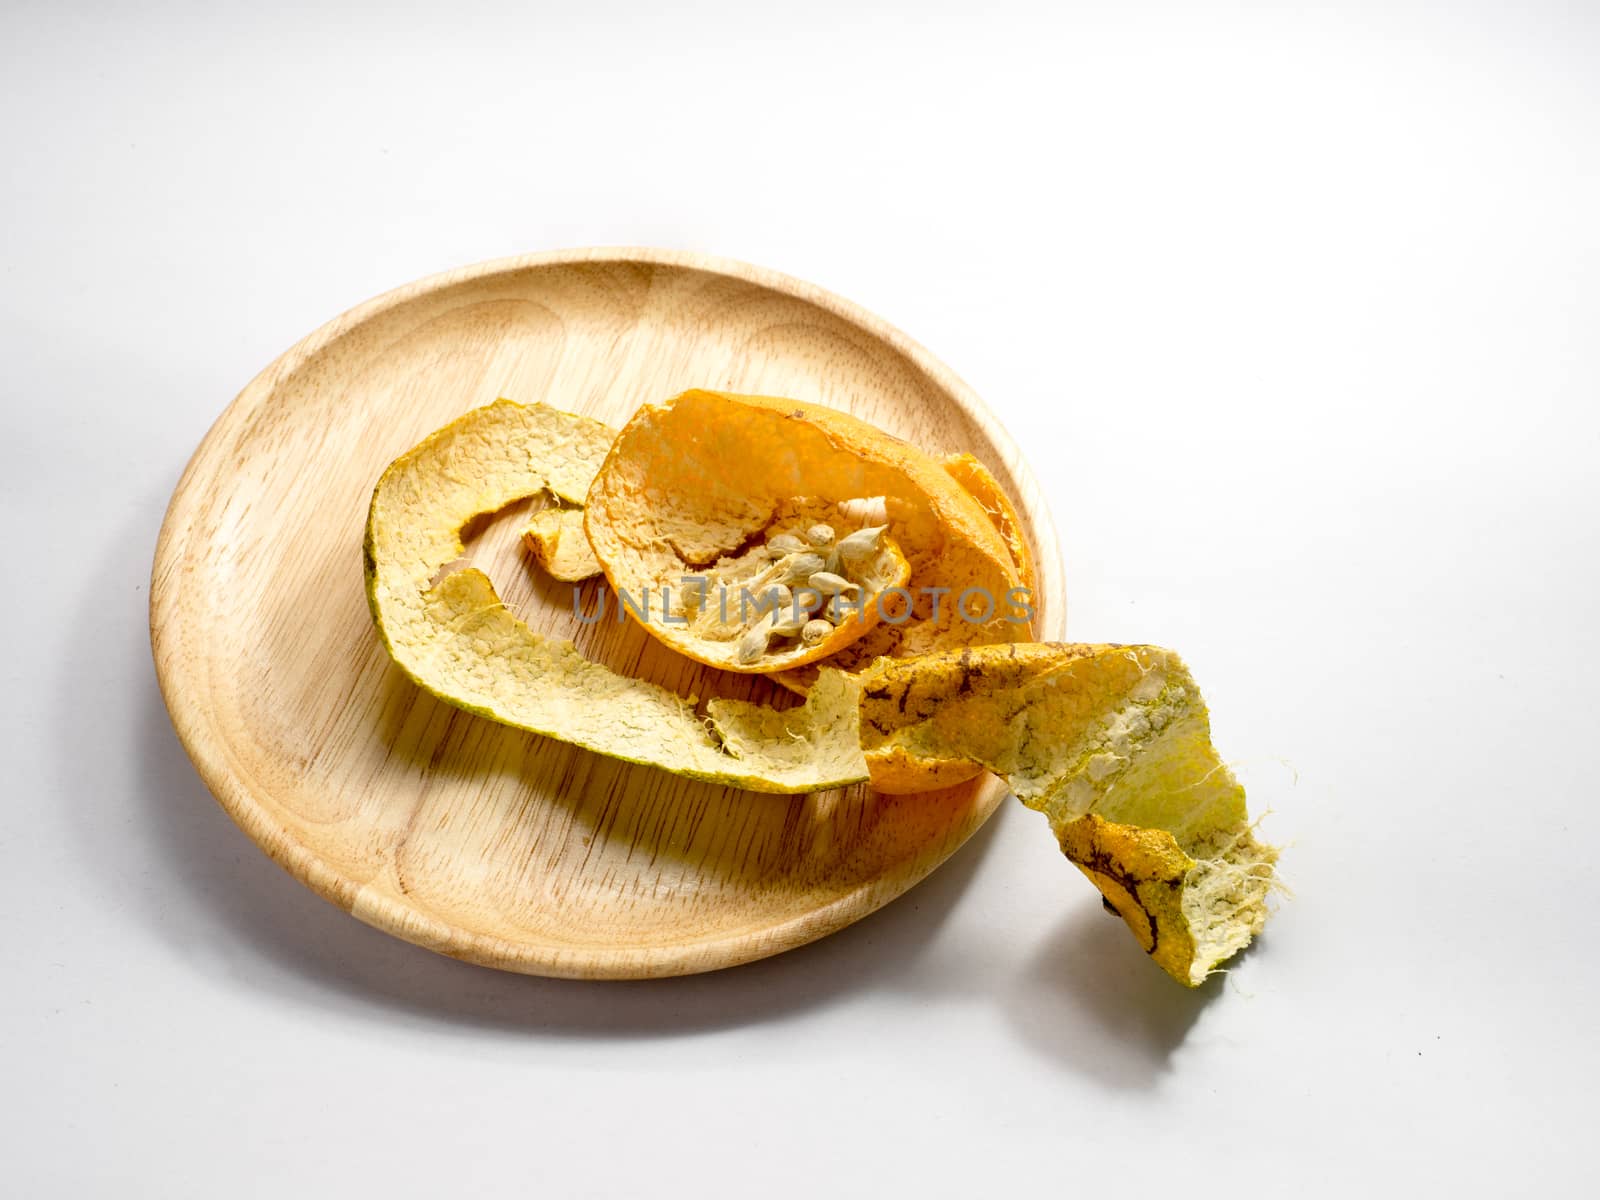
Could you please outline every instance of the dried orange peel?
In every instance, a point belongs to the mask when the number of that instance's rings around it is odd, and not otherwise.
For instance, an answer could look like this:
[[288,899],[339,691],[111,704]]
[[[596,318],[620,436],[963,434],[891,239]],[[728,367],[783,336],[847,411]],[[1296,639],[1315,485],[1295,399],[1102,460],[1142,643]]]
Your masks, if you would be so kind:
[[[1183,984],[1194,986],[1262,929],[1277,851],[1255,839],[1241,787],[1211,745],[1208,712],[1188,670],[1174,653],[1156,647],[1019,643],[965,645],[910,657],[878,656],[853,673],[822,666],[802,707],[784,710],[737,701],[696,702],[586,660],[571,643],[537,634],[505,608],[487,577],[475,568],[449,569],[462,553],[461,531],[476,517],[541,492],[556,501],[534,552],[559,571],[581,569],[580,549],[613,533],[608,523],[648,494],[600,488],[617,456],[609,427],[552,408],[501,401],[463,416],[392,463],[373,491],[365,548],[368,598],[377,629],[392,658],[424,689],[468,711],[610,756],[713,782],[759,791],[810,792],[867,780],[882,792],[923,790],[993,771],[1029,806],[1045,813],[1064,853],[1092,881],[1158,965]],[[1012,586],[1030,573],[1017,515],[981,463],[889,454],[846,422],[785,403],[689,392],[698,413],[737,412],[758,429],[779,419],[807,446],[816,435],[868,465],[838,489],[899,497],[907,507],[901,564],[927,567],[936,547],[967,558],[969,574]],[[696,540],[683,509],[654,526],[699,550],[771,528],[766,512],[795,514],[794,500],[773,492],[721,526]],[[928,530],[911,519],[912,483],[887,487],[898,470],[936,495],[950,521]],[[588,542],[562,549],[584,511]],[[937,644],[942,630],[930,620],[918,636]],[[929,484],[925,466],[963,498]]]
[[487,576],[475,568],[448,569],[463,553],[461,530],[475,518],[544,491],[566,501],[579,500],[612,436],[605,425],[551,408],[502,400],[461,417],[391,463],[375,487],[369,511],[364,556],[369,605],[380,637],[394,661],[423,689],[465,710],[607,755],[703,780],[760,791],[804,793],[842,786],[867,777],[856,734],[855,683],[841,673],[828,671],[804,706],[783,711],[741,701],[712,700],[702,717],[693,700],[586,660],[570,642],[537,634],[505,607]]
[[[886,552],[894,559],[880,571],[882,590],[911,583],[901,623],[880,623],[884,606],[868,603],[866,613],[817,643],[789,645],[749,662],[723,630],[646,619],[650,633],[686,657],[725,669],[773,673],[823,660],[846,668],[857,664],[839,653],[878,627],[878,639],[907,654],[945,646],[1023,640],[1031,635],[1027,620],[1017,620],[1012,592],[1021,586],[1011,550],[983,507],[937,459],[845,413],[792,400],[691,390],[663,404],[643,406],[620,431],[585,500],[585,526],[591,547],[615,590],[635,596],[681,585],[683,579],[721,571],[717,584],[753,577],[765,561],[759,556],[774,536],[819,523],[846,536],[872,520],[850,518],[852,505],[881,501]],[[956,598],[969,589],[986,598],[994,611],[980,621],[957,615]],[[946,599],[936,620],[929,588]]]
[[[533,515],[522,539],[537,565],[554,579],[566,582],[581,582],[603,573],[584,532],[584,507],[582,503],[553,497],[553,502]],[[1032,593],[1034,578],[1024,527],[1008,496],[985,464],[970,453],[952,453],[939,460],[941,465],[972,497],[996,529],[1009,552],[1021,587]],[[859,666],[882,654],[890,653],[900,644],[900,631],[894,626],[881,626],[869,631],[850,653],[849,660],[838,663],[842,667]],[[815,676],[815,669],[772,673],[774,679],[803,696]]]
[[1208,712],[1192,677],[1176,653],[1152,646],[1030,644],[980,647],[905,661],[881,660],[861,674],[860,739],[876,786],[892,786],[906,759],[934,769],[941,764],[989,769],[1004,779],[1023,803],[1046,814],[1065,855],[1086,874],[1156,962],[1179,982],[1196,987],[1218,964],[1246,945],[1264,924],[1277,850],[1255,839],[1242,788],[1211,744]]

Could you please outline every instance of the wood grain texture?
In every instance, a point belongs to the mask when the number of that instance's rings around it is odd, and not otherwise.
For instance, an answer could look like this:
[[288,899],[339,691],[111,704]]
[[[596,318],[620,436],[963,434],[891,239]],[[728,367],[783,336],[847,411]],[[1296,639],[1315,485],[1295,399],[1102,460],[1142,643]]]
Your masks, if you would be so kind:
[[[241,393],[202,442],[175,491],[155,554],[150,628],[158,677],[176,729],[207,785],[238,824],[296,878],[364,921],[422,946],[488,966],[559,977],[638,978],[710,970],[772,954],[832,932],[898,896],[938,865],[988,817],[1005,793],[992,779],[922,796],[879,797],[864,786],[803,797],[767,796],[701,784],[590,754],[468,715],[419,691],[389,661],[372,628],[362,588],[361,537],[370,490],[386,464],[434,429],[497,396],[550,403],[618,425],[638,406],[694,386],[796,397],[846,410],[935,452],[974,452],[1018,502],[1038,564],[1039,637],[1060,637],[1064,624],[1059,551],[1037,487],[1002,428],[953,374],[894,328],[816,287],[744,264],[652,249],[566,251],[481,264],[409,284],[344,314],[288,350]],[[672,654],[631,623],[582,624],[572,616],[571,588],[532,571],[517,540],[530,509],[517,505],[470,532],[469,553],[494,579],[507,604],[536,629],[573,639],[587,656],[681,692],[794,701],[765,679],[720,673]],[[586,612],[597,600],[593,582],[583,586]]]

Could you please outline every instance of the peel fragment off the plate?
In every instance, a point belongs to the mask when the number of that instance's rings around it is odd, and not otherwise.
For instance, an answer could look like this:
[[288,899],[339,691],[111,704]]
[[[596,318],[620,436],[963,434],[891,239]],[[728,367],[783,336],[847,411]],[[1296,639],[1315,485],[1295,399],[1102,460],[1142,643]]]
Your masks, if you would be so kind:
[[711,782],[762,791],[802,793],[844,786],[867,777],[856,733],[855,682],[830,670],[804,706],[783,711],[741,701],[711,701],[703,721],[691,700],[585,659],[570,642],[537,634],[505,608],[487,576],[471,567],[435,578],[462,554],[461,530],[474,518],[543,491],[578,504],[614,436],[609,427],[541,404],[526,406],[502,400],[468,413],[393,462],[375,487],[366,527],[365,564],[369,604],[380,636],[394,661],[426,691],[469,711],[606,755]]
[[882,659],[861,674],[861,741],[875,780],[904,757],[931,764],[980,765],[1003,777],[1022,802],[1046,815],[1065,855],[1086,874],[1156,962],[1179,982],[1196,987],[1220,963],[1245,946],[1264,925],[1278,850],[1255,839],[1243,790],[1211,745],[1208,712],[1188,669],[1174,652],[1150,646],[1028,644],[980,647],[900,662]]

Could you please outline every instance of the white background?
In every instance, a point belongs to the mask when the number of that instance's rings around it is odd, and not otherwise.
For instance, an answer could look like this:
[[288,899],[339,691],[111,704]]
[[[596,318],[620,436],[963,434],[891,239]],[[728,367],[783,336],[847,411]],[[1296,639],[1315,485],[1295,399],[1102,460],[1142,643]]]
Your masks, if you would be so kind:
[[[955,5],[461,4],[104,6],[8,2],[0,19],[5,697],[0,872],[0,1191],[19,1196],[859,1196],[1436,1194],[1533,1195],[1592,1162],[1597,1050],[1595,717],[1600,536],[1600,26],[1594,5]],[[189,453],[237,390],[289,343],[347,306],[420,275],[504,253],[617,242],[704,250],[776,267],[852,297],[911,333],[970,381],[1027,449],[1061,526],[1073,637],[1177,646],[1208,692],[1219,746],[1245,779],[1296,893],[1233,972],[1191,995],[1159,973],[1058,854],[1041,819],[1011,803],[948,866],[902,901],[819,945],[720,975],[642,985],[588,985],[495,975],[391,941],[318,900],[269,863],[207,797],[170,730],[148,660],[146,582],[161,513]]]

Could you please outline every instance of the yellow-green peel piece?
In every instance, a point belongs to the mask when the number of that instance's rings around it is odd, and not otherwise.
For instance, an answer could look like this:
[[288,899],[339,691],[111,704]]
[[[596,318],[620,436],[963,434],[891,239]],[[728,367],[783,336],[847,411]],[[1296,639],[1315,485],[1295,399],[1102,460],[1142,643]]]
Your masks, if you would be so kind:
[[926,764],[978,764],[1003,777],[1023,803],[1046,814],[1066,856],[1088,876],[1158,964],[1181,983],[1196,987],[1217,965],[1245,946],[1264,925],[1278,851],[1255,838],[1243,789],[1211,744],[1208,712],[1190,672],[1175,653],[1153,646],[1025,644],[978,647],[905,661],[882,659],[861,674],[861,741],[870,763],[906,759]]
[[803,706],[782,711],[733,700],[710,701],[702,719],[693,700],[589,661],[570,642],[537,634],[505,608],[488,577],[473,567],[442,573],[463,554],[461,530],[474,518],[543,491],[579,505],[614,432],[598,422],[548,407],[501,400],[463,415],[390,464],[373,492],[365,540],[365,573],[370,608],[380,636],[394,661],[423,689],[470,712],[607,755],[711,782],[766,792],[807,793],[863,781],[868,775],[857,737],[855,681],[832,670]]

